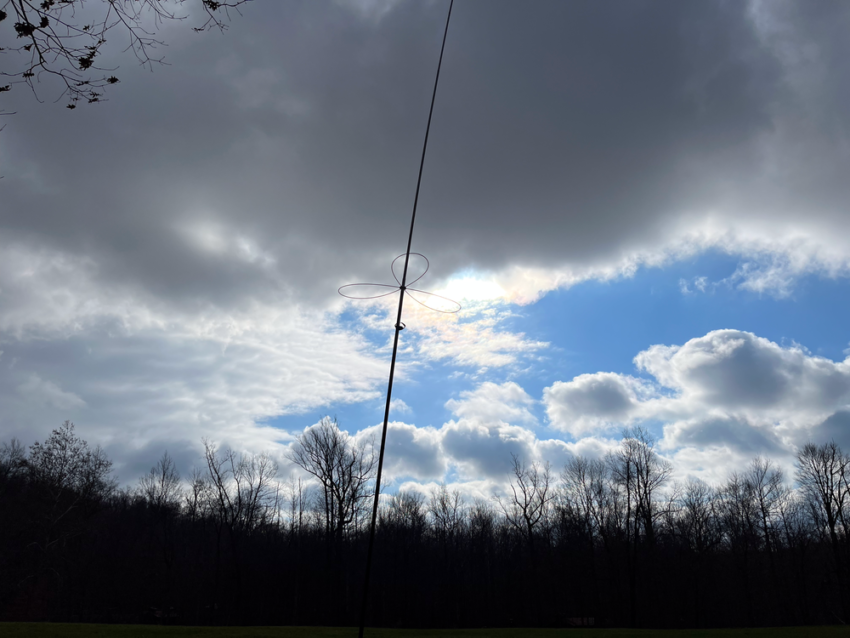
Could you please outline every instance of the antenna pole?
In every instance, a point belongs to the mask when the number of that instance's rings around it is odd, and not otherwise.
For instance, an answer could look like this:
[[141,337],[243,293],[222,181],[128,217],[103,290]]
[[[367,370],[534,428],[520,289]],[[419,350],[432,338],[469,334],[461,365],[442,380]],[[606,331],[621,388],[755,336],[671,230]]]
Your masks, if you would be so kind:
[[454,0],[450,0],[449,6],[429,112],[418,175],[402,278],[400,287],[398,307],[388,385],[374,497],[371,519],[369,540],[358,638],[363,638],[365,627],[373,552],[382,473],[394,375],[400,331],[405,327],[401,322],[410,253],[426,152],[443,56],[452,9]]

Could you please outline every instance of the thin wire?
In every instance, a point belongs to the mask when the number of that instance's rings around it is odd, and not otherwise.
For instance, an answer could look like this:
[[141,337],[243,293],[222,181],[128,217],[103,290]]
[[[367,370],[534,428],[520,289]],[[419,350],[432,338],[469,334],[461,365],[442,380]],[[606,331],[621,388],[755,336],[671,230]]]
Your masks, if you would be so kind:
[[[426,275],[430,267],[430,262],[423,254],[410,252],[402,254],[396,257],[391,264],[392,275],[398,285],[394,286],[390,284],[361,282],[344,285],[338,288],[338,293],[343,297],[354,300],[373,300],[389,296],[402,289],[402,282],[396,274],[395,265],[398,260],[412,256],[421,257],[425,263],[425,270],[411,281],[406,283],[404,290],[405,294],[424,307],[434,311],[446,314],[453,314],[459,312],[462,307],[458,302],[438,294],[411,287]],[[416,297],[413,292],[419,293],[448,303],[449,305],[442,308],[436,308],[424,302]],[[374,288],[389,289],[389,291],[372,294],[351,292],[352,290],[361,291],[364,287],[371,293],[375,293]]]
[[[457,302],[444,296],[429,292],[409,287],[407,287],[406,292],[407,296],[408,296],[420,305],[430,310],[445,314],[455,314],[461,309],[461,305]],[[416,296],[410,293],[411,291],[437,298],[449,303],[452,304],[451,309],[442,309],[434,307],[416,298]]]
[[399,335],[404,326],[401,322],[403,306],[406,288],[406,280],[416,214],[426,152],[443,56],[452,9],[454,0],[450,0],[450,4],[446,21],[426,129],[418,175],[402,279],[400,287],[398,308],[390,370],[377,473],[370,531],[359,631],[359,638],[363,638],[365,625],[376,524],[383,464],[395,366],[397,355]]
[[[342,286],[338,289],[338,293],[345,298],[356,300],[365,300],[381,298],[393,294],[399,290],[399,286],[395,286],[386,284],[372,283],[357,283]],[[390,288],[389,292],[373,295],[353,295],[342,291],[348,288],[358,287],[359,288],[369,286],[384,288]]]
[[410,255],[415,255],[421,257],[425,262],[425,269],[417,278],[411,281],[408,285],[415,283],[425,276],[430,268],[430,262],[425,255],[418,253],[412,253],[408,252],[395,258],[391,265],[391,271],[394,278],[400,286],[403,283],[395,276],[395,269],[394,269],[396,261],[404,256],[407,261]]

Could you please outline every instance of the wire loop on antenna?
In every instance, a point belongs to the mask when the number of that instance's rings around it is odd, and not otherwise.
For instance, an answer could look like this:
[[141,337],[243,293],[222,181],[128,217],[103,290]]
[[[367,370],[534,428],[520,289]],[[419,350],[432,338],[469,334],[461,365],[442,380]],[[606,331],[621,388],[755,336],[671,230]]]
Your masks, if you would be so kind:
[[[422,253],[409,253],[409,256],[418,256],[425,260],[425,269],[419,276],[412,280],[406,282],[406,286],[410,286],[423,278],[430,268],[430,261]],[[394,259],[391,265],[391,271],[396,282],[401,286],[402,282],[396,274],[395,267],[398,261],[407,255],[404,253]]]
[[[394,286],[386,284],[366,283],[356,283],[342,286],[337,290],[340,295],[349,299],[358,300],[363,300],[376,299],[390,295],[399,290],[399,286]],[[388,288],[389,292],[383,292],[375,295],[353,294],[343,291],[350,288],[364,288],[370,286],[384,288]]]
[[[453,314],[459,312],[462,307],[458,302],[438,294],[409,287],[423,278],[430,268],[430,261],[422,253],[412,253],[408,255],[421,257],[425,262],[424,271],[406,285],[402,283],[404,275],[400,281],[395,271],[395,264],[402,258],[409,257],[405,254],[401,254],[394,259],[391,265],[392,274],[398,285],[394,286],[390,284],[374,283],[355,283],[342,286],[337,290],[340,295],[349,299],[358,300],[371,300],[389,296],[402,289],[405,295],[427,309],[445,314]],[[424,295],[428,299],[440,300],[448,304],[445,308],[436,307],[412,294]],[[371,287],[377,290],[367,290]],[[368,292],[378,294],[364,294]]]

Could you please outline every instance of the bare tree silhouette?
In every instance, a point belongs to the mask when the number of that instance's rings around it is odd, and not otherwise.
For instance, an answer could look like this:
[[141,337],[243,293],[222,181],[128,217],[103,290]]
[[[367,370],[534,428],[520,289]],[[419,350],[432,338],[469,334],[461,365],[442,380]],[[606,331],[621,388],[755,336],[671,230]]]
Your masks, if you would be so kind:
[[497,501],[507,521],[526,541],[530,548],[533,547],[535,534],[539,529],[541,523],[545,524],[554,498],[551,482],[551,471],[548,463],[541,465],[534,461],[529,467],[521,461],[518,456],[512,454],[513,465],[512,469],[513,477],[510,484],[511,496],[505,499],[497,496]]
[[320,485],[326,535],[340,540],[354,521],[363,503],[373,495],[370,484],[374,477],[377,460],[372,442],[355,443],[347,434],[340,431],[336,420],[325,417],[321,422],[300,435],[287,456],[291,461],[315,477]]

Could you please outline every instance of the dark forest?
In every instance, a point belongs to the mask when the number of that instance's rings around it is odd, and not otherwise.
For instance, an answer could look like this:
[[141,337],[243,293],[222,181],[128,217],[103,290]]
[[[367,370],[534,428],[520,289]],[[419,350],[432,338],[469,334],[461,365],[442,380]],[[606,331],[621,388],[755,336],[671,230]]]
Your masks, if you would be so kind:
[[[574,458],[562,469],[513,458],[509,489],[500,499],[467,501],[444,485],[428,496],[412,491],[387,496],[380,511],[368,623],[374,626],[426,627],[565,626],[707,627],[837,624],[848,619],[848,515],[850,511],[850,460],[835,444],[807,445],[798,451],[795,477],[786,477],[772,461],[758,457],[716,487],[694,480],[678,485],[645,430],[631,429],[616,451],[601,459]],[[279,481],[277,464],[270,455],[243,455],[206,441],[204,458],[188,478],[181,478],[167,452],[135,486],[119,488],[106,453],[87,444],[67,421],[46,440],[26,448],[15,440],[0,446],[0,620],[249,625],[354,625],[357,621],[365,563],[369,501],[374,489],[375,450],[369,445],[357,445],[328,419],[302,435],[288,457],[314,478]]]

